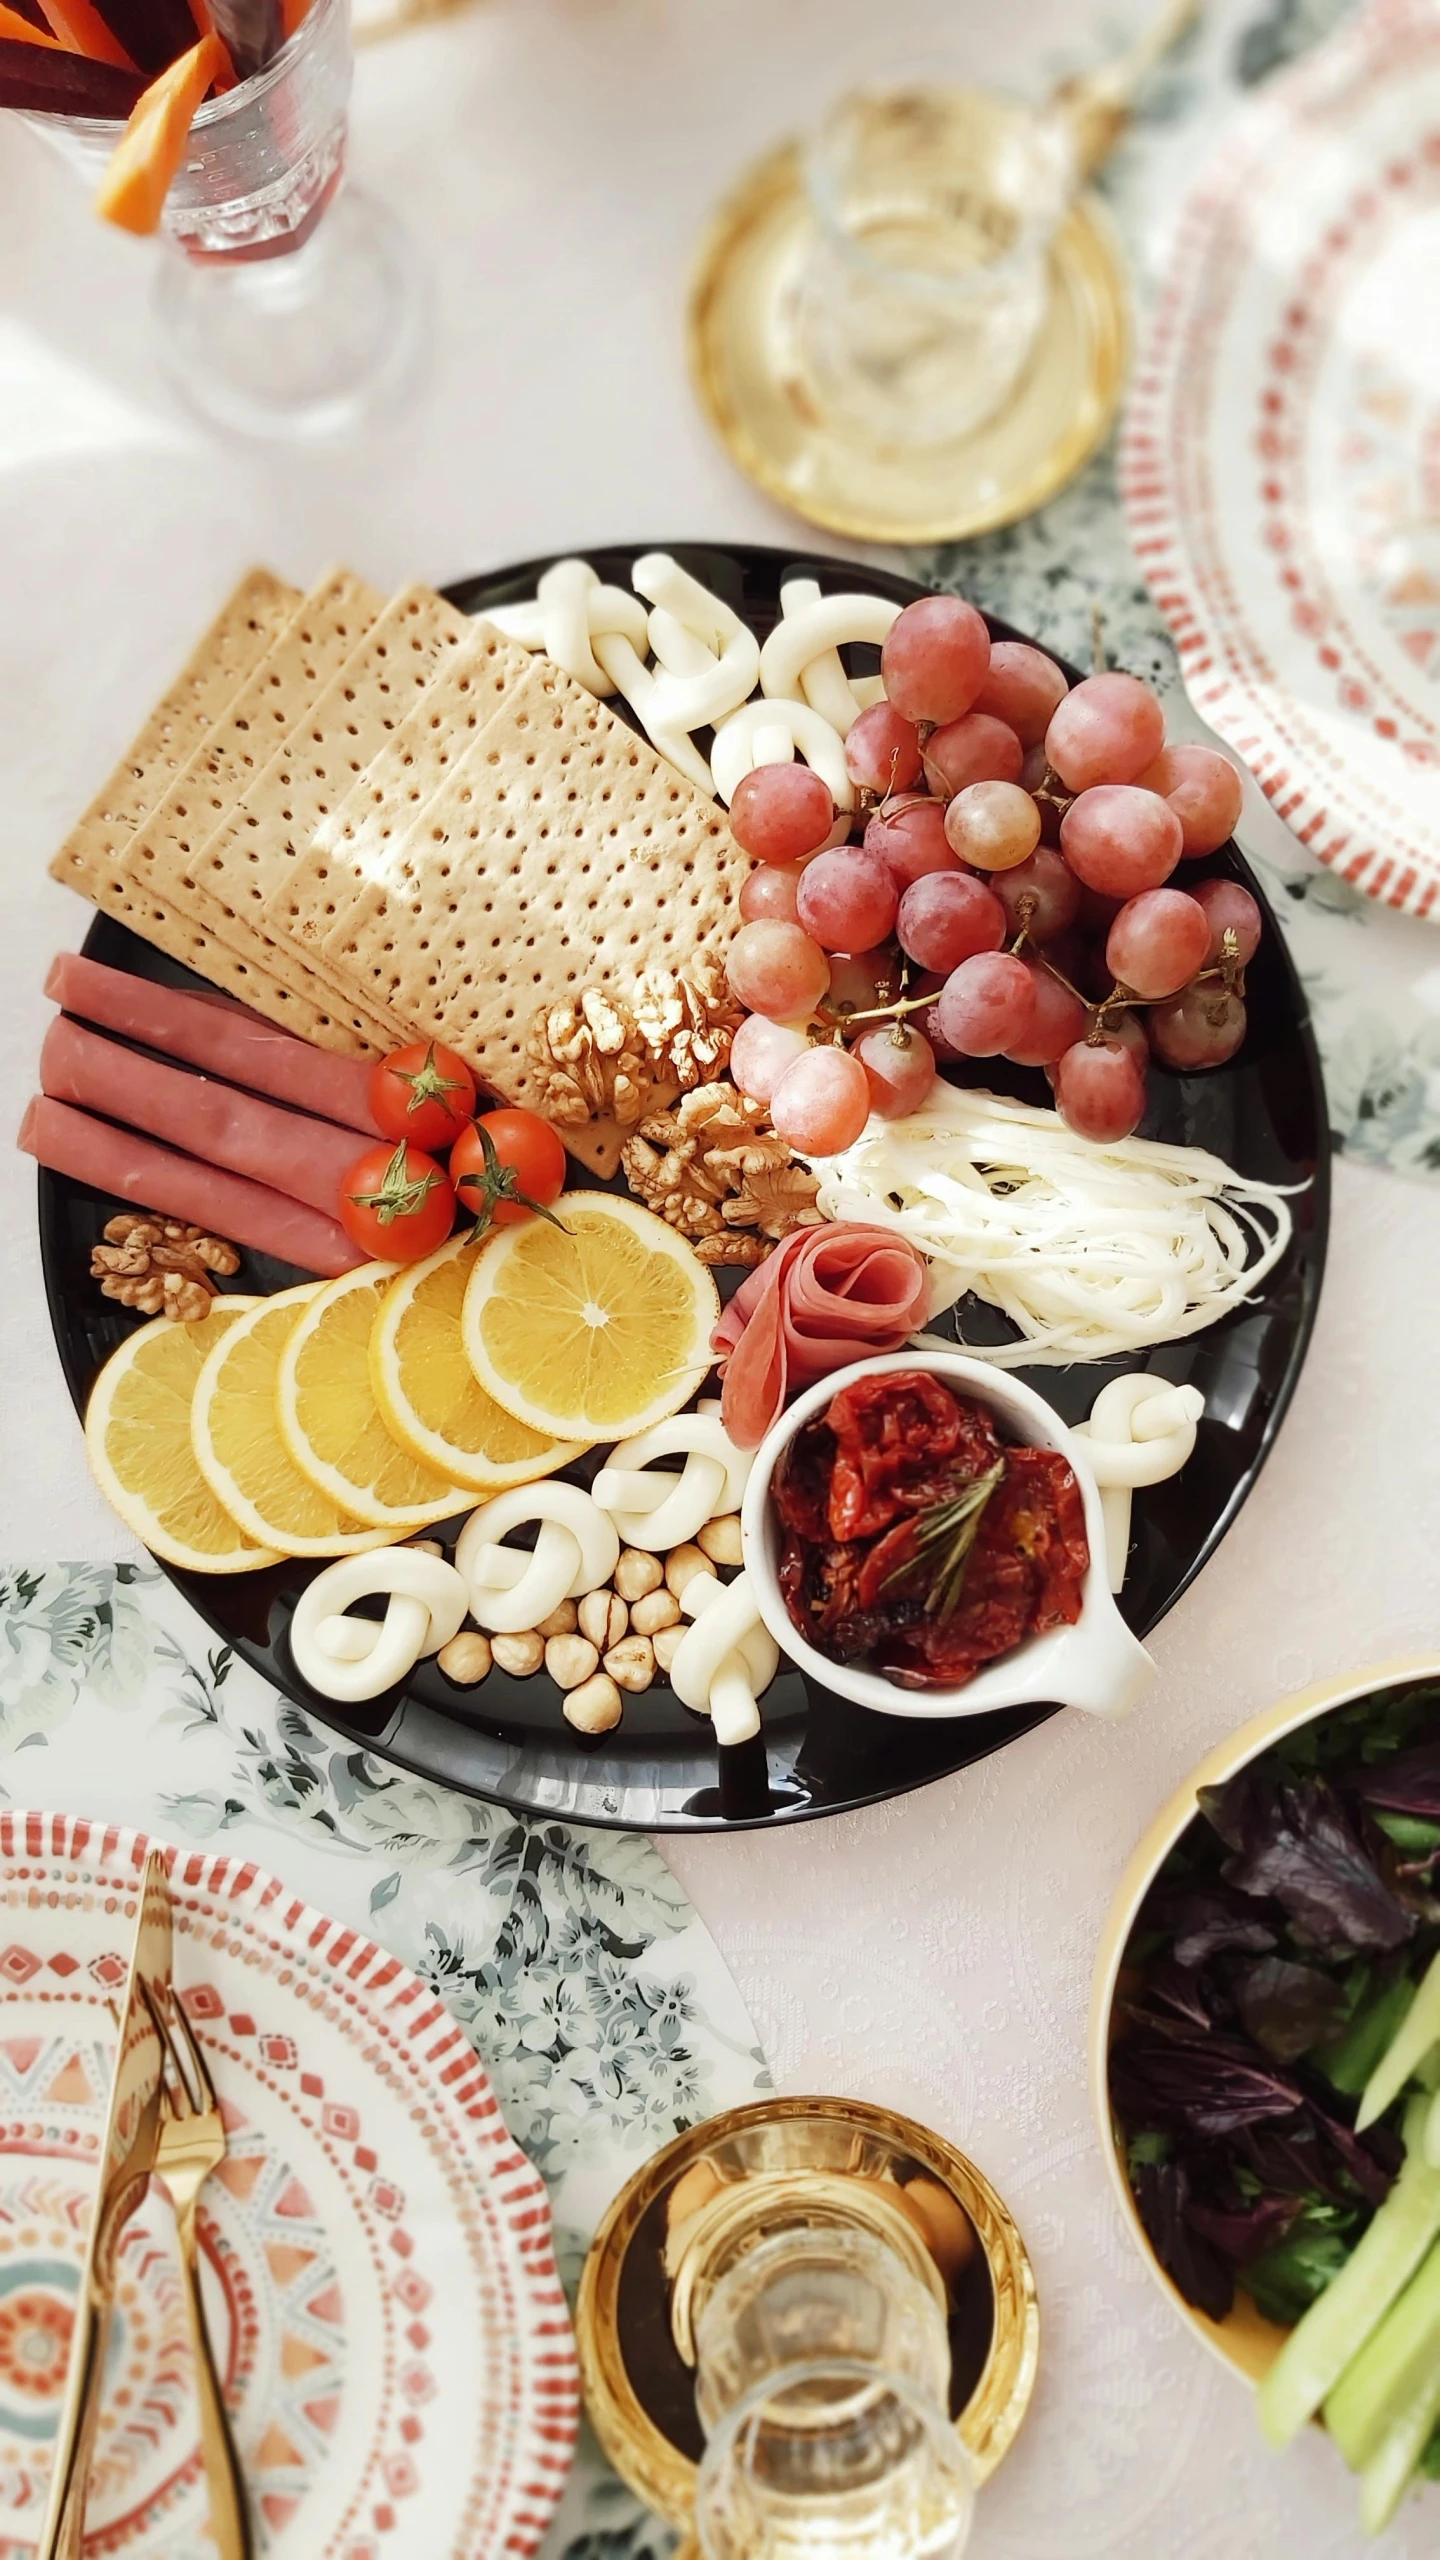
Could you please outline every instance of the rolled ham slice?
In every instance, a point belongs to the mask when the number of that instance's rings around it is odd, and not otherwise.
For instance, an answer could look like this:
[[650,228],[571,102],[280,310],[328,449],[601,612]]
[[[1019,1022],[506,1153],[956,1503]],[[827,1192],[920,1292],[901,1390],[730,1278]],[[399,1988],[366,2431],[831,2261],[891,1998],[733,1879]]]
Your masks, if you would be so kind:
[[47,1167],[110,1197],[203,1227],[206,1231],[326,1278],[337,1276],[366,1260],[338,1223],[276,1191],[155,1144],[128,1129],[117,1128],[53,1099],[36,1098],[28,1105],[17,1144]]
[[62,953],[51,963],[44,992],[67,1012],[223,1079],[375,1138],[382,1134],[369,1109],[368,1090],[372,1068],[368,1062],[321,1051],[218,993],[188,993],[117,970],[78,954]]
[[201,1160],[282,1192],[334,1220],[342,1183],[361,1150],[355,1132],[280,1107],[225,1084],[146,1058],[62,1016],[52,1023],[41,1048],[41,1086],[48,1097],[141,1129]]
[[749,1275],[728,1303],[711,1337],[713,1350],[725,1356],[720,1414],[726,1432],[739,1447],[756,1447],[780,1415],[789,1396],[860,1358],[899,1351],[924,1319],[928,1267],[915,1248],[883,1228],[835,1222],[794,1233]]

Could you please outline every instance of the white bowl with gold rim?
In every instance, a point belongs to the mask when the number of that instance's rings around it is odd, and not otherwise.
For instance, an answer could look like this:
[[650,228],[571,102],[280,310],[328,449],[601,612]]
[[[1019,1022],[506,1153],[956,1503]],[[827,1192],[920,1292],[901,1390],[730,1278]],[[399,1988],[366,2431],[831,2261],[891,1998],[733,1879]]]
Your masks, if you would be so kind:
[[1269,2370],[1288,2332],[1264,2318],[1249,2296],[1238,2289],[1231,2312],[1218,2323],[1189,2303],[1160,2263],[1142,2223],[1126,2170],[1123,2138],[1109,2103],[1108,2072],[1115,2006],[1125,1952],[1141,1908],[1163,1864],[1199,1812],[1200,1790],[1225,1784],[1260,1753],[1308,1723],[1355,1701],[1427,1680],[1440,1680],[1440,1656],[1397,1659],[1319,1684],[1284,1699],[1254,1717],[1210,1751],[1156,1814],[1129,1859],[1105,1921],[1094,1970],[1088,2041],[1092,2102],[1110,2182],[1131,2237],[1161,2291],[1205,2346],[1226,2366],[1254,2384]]
[[[1127,1712],[1153,1675],[1153,1662],[1119,1615],[1109,1587],[1104,1521],[1098,1488],[1084,1448],[1049,1404],[1019,1378],[961,1354],[913,1351],[862,1360],[819,1381],[790,1405],[762,1442],[749,1475],[741,1513],[743,1559],[762,1620],[784,1655],[815,1681],[847,1699],[892,1717],[931,1719],[976,1715],[1006,1708],[1052,1702],[1111,1718]],[[837,1660],[805,1640],[790,1617],[779,1583],[781,1527],[771,1493],[776,1468],[801,1427],[822,1414],[838,1392],[862,1379],[918,1370],[933,1376],[986,1408],[1004,1442],[1056,1451],[1068,1461],[1080,1486],[1090,1555],[1079,1618],[1073,1625],[1029,1636],[959,1687],[908,1690],[877,1670]]]

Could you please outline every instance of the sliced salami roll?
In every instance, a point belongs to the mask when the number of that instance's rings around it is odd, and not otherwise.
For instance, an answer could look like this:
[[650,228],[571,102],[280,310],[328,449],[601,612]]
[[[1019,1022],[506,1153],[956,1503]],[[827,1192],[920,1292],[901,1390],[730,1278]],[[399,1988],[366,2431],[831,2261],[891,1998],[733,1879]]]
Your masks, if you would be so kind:
[[65,1011],[222,1078],[375,1138],[382,1134],[368,1107],[370,1065],[363,1060],[328,1053],[283,1031],[226,997],[184,992],[101,964],[80,954],[61,953],[51,963],[44,992]]
[[63,1016],[51,1024],[41,1050],[41,1086],[46,1096],[148,1132],[210,1165],[227,1169],[285,1194],[333,1219],[337,1213],[341,1184],[360,1151],[354,1133],[260,1099],[233,1086],[149,1059]]
[[18,1136],[18,1146],[51,1170],[84,1184],[105,1196],[200,1226],[206,1231],[321,1276],[334,1277],[366,1260],[338,1223],[276,1191],[181,1154],[52,1099],[38,1097],[29,1104]]

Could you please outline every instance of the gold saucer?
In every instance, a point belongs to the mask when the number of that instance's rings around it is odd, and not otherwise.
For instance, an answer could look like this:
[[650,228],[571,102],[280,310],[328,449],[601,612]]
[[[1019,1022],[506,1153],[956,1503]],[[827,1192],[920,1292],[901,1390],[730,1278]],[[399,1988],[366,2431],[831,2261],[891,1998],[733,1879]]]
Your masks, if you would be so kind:
[[1051,304],[1035,353],[1010,403],[986,424],[949,446],[879,450],[853,440],[820,412],[798,362],[792,321],[797,273],[813,236],[797,146],[789,143],[755,166],[721,207],[703,246],[691,294],[687,342],[691,372],[703,408],[738,466],[768,494],[809,521],[840,534],[876,543],[909,544],[970,537],[1012,521],[1042,505],[1082,466],[1109,427],[1123,387],[1129,348],[1128,300],[1121,257],[1107,215],[1091,194],[1076,201],[1053,243]]
[[974,2227],[981,2249],[962,2285],[950,2323],[955,2380],[952,2414],[979,2483],[991,2474],[1015,2440],[1033,2392],[1039,2352],[1039,2315],[1033,2271],[1019,2231],[1000,2197],[972,2162],[929,2130],[893,2112],[853,2100],[808,2097],[760,2101],[693,2126],[645,2164],[610,2207],[595,2235],[582,2276],[574,2321],[589,2418],[612,2466],[647,2506],[677,2527],[690,2522],[703,2440],[694,2404],[693,2376],[675,2346],[663,2256],[670,2192],[701,2155],[713,2155],[732,2172],[813,2175],[823,2180],[837,2170],[930,2175],[952,2192]]

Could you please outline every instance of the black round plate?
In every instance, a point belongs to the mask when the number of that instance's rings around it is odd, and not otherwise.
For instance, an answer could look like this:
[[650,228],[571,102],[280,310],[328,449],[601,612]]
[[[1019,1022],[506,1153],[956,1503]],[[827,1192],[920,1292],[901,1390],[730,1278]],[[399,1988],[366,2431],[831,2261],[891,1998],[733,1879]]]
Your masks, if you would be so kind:
[[[756,1741],[725,1752],[664,1684],[628,1701],[616,1733],[586,1742],[563,1721],[560,1691],[543,1675],[520,1681],[494,1671],[477,1690],[458,1689],[427,1663],[407,1690],[348,1711],[312,1693],[296,1675],[286,1636],[293,1601],[314,1567],[297,1564],[238,1578],[172,1574],[207,1624],[251,1666],[345,1738],[428,1778],[524,1812],[628,1829],[683,1831],[780,1824],[883,1801],[988,1756],[1056,1711],[1050,1705],[936,1722],[872,1715],[784,1667],[764,1700],[764,1732]],[[1318,1303],[1329,1218],[1328,1138],[1322,1079],[1307,1008],[1282,935],[1272,918],[1249,976],[1251,1030],[1239,1055],[1225,1068],[1188,1079],[1155,1072],[1146,1135],[1212,1149],[1249,1177],[1298,1186],[1293,1246],[1256,1299],[1211,1330],[1158,1352],[1145,1364],[1174,1382],[1194,1381],[1207,1397],[1195,1453],[1181,1477],[1139,1497],[1123,1613],[1142,1636],[1164,1616],[1228,1531],[1267,1457],[1300,1371]],[[56,1340],[71,1392],[81,1410],[97,1369],[133,1321],[102,1298],[88,1271],[90,1249],[115,1204],[73,1182],[40,1172],[42,1258]],[[674,545],[675,555],[764,635],[778,616],[781,580],[803,573],[830,591],[859,588],[909,600],[924,590],[890,573],[765,547]],[[1019,1371],[1071,1421],[1085,1416],[1106,1376],[1135,1364],[1128,1361]],[[185,984],[188,974],[103,917],[85,944],[94,957],[139,974]],[[545,559],[454,586],[448,593],[467,612],[532,595]],[[1049,1101],[1043,1078],[996,1062],[975,1077],[1029,1100]],[[270,1291],[303,1275],[251,1253],[235,1286]],[[641,545],[589,553],[601,576],[625,587]],[[1007,1329],[988,1309],[964,1307],[970,1339],[1000,1338]],[[1196,871],[1223,871],[1262,892],[1234,846]],[[875,665],[876,652],[855,651],[855,667]],[[992,622],[996,637],[1023,636]]]

